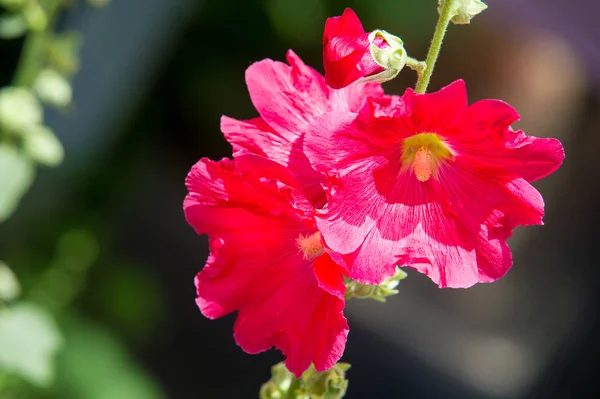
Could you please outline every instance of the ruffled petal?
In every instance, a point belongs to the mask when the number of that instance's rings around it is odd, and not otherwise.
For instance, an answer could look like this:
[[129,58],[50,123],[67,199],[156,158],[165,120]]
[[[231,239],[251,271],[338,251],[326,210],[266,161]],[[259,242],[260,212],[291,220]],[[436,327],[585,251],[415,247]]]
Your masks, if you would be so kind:
[[288,65],[270,60],[264,60],[249,67],[246,73],[246,79],[252,100],[262,117],[246,121],[239,121],[226,117],[222,118],[221,128],[226,138],[233,146],[235,150],[243,149],[269,158],[288,167],[301,183],[305,192],[315,207],[322,207],[325,202],[325,196],[321,184],[321,175],[312,168],[303,151],[303,135],[306,129],[315,118],[330,110],[353,111],[359,110],[370,96],[382,96],[383,92],[380,84],[372,83],[357,83],[341,90],[334,90],[326,86],[322,76],[313,69],[305,65],[297,55],[289,51],[287,57]]
[[239,311],[234,330],[235,341],[248,353],[258,353],[275,346],[287,355],[286,365],[298,378],[313,362],[318,370],[323,371],[333,366],[343,353],[348,331],[347,321],[342,314],[344,300],[323,291],[308,274],[301,275],[284,272],[273,275],[278,281],[266,281],[270,285],[277,284],[278,289],[270,294],[268,300],[254,300]]
[[436,92],[423,95],[417,94],[411,88],[407,89],[403,97],[406,116],[410,121],[412,126],[411,130],[413,134],[420,133],[435,133],[447,128],[463,111],[467,109],[468,104],[465,84],[463,80],[458,80]]
[[326,254],[318,257],[313,263],[313,270],[321,288],[330,293],[344,300],[345,286],[343,276],[346,272],[346,270],[335,262],[333,260],[330,255]]
[[275,130],[290,143],[294,142],[301,134],[316,115],[322,114],[329,109],[329,90],[325,84],[323,77],[314,70],[306,66],[293,52],[289,51],[288,56],[289,66],[285,64],[268,59],[253,64],[246,70],[246,81],[252,102],[264,120]]
[[558,169],[565,157],[564,150],[560,142],[552,138],[539,138],[525,135],[522,131],[513,131],[509,126],[514,122],[519,120],[519,115],[510,105],[498,100],[482,100],[473,104],[460,115],[447,133],[449,144],[462,153],[467,154],[483,162],[505,168],[530,182],[545,177]]
[[[238,310],[238,315],[234,329],[234,337],[241,348],[250,353],[256,353],[274,347],[281,349],[286,356],[287,367],[298,376],[312,363],[320,370],[328,369],[342,356],[349,327],[342,313],[344,308],[342,270],[325,254],[314,263],[305,259],[297,245],[297,239],[315,233],[314,226],[306,221],[312,217],[307,199],[302,200],[301,193],[293,175],[285,167],[257,155],[239,155],[236,161],[223,160],[219,163],[203,160],[193,167],[186,181],[189,192],[184,203],[184,209],[187,220],[199,233],[209,233],[211,253],[205,267],[196,277],[197,303],[202,313],[210,318],[216,318]],[[324,280],[319,282],[315,268]]]

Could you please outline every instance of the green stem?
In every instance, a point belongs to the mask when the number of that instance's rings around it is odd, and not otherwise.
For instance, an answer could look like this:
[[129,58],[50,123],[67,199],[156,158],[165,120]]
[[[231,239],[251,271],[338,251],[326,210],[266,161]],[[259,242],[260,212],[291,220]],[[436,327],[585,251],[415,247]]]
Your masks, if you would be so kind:
[[435,64],[439,54],[445,34],[452,16],[452,7],[456,0],[443,0],[439,18],[435,29],[433,38],[426,59],[426,69],[419,76],[415,90],[418,93],[422,94],[426,92],[428,85],[434,69]]
[[42,60],[39,54],[43,51],[46,40],[47,32],[43,31],[41,32],[33,32],[29,33],[25,41],[15,74],[13,84],[16,86],[31,86],[33,83],[42,66]]
[[48,37],[53,28],[57,11],[64,0],[48,0],[45,9],[47,16],[47,25],[42,31],[36,32],[31,32],[27,35],[17,66],[13,82],[14,86],[31,86],[42,68],[44,63],[43,54]]
[[419,75],[420,76],[425,70],[427,66],[425,62],[417,60],[413,58],[409,57],[407,57],[406,64],[406,66],[416,71]]

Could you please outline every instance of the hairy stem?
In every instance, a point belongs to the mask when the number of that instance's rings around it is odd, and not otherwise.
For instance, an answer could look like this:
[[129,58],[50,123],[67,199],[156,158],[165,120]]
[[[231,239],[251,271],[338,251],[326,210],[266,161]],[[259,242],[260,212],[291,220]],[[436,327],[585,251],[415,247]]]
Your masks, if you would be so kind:
[[426,92],[428,85],[434,69],[435,64],[439,54],[445,34],[452,16],[452,12],[453,6],[456,0],[443,0],[438,20],[427,56],[426,61],[426,68],[419,76],[415,90],[418,93],[422,94]]

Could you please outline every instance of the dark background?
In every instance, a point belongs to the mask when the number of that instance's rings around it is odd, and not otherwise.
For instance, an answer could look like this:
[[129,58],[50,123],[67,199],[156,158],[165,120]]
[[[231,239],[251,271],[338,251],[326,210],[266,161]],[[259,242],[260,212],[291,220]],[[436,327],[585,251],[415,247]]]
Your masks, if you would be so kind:
[[[381,28],[403,37],[409,56],[424,58],[437,16],[435,0],[220,0],[114,0],[103,10],[81,5],[62,15],[57,28],[83,33],[81,69],[74,79],[74,105],[68,112],[46,111],[46,118],[65,146],[66,160],[58,169],[40,169],[36,182],[13,217],[0,226],[0,253],[17,273],[27,293],[55,256],[57,242],[71,231],[86,235],[96,247],[93,265],[78,284],[74,302],[57,316],[66,341],[57,359],[57,381],[51,389],[34,393],[33,397],[80,398],[256,398],[260,385],[269,378],[269,367],[283,358],[275,351],[253,356],[244,353],[233,343],[232,326],[235,315],[209,322],[196,310],[193,279],[207,258],[206,238],[197,236],[183,219],[184,178],[189,169],[200,157],[219,159],[232,153],[219,130],[219,117],[224,114],[241,120],[256,116],[245,87],[244,71],[251,63],[266,58],[282,60],[289,47],[321,72],[321,33],[326,16],[339,15],[347,5],[356,9],[367,30]],[[429,90],[436,90],[459,77],[466,80],[471,102],[483,98],[501,98],[517,108],[523,120],[516,126],[535,136],[561,138],[568,156],[560,171],[537,184],[547,203],[546,226],[518,230],[511,242],[515,264],[504,280],[466,290],[440,290],[425,277],[409,270],[398,295],[383,304],[354,300],[347,305],[351,331],[343,361],[351,363],[349,398],[588,398],[600,393],[596,370],[599,352],[597,307],[600,267],[598,260],[600,111],[600,28],[596,21],[600,6],[594,1],[488,1],[489,8],[469,26],[451,26]],[[9,84],[22,44],[21,40],[0,41],[0,84]],[[417,79],[408,69],[385,87],[387,92],[400,94]]]

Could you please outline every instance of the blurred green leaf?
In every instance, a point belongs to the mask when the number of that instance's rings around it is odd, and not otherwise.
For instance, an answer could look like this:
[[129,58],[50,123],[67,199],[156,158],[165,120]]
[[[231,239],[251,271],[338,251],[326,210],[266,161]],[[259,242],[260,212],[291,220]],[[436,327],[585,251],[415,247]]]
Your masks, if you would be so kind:
[[59,375],[58,384],[60,389],[64,391],[63,397],[83,399],[154,399],[165,398],[157,385],[151,380],[128,354],[125,347],[110,333],[99,326],[80,318],[74,317],[69,317],[64,324],[64,329],[67,345],[58,358]]
[[46,51],[48,59],[51,65],[57,68],[59,72],[69,76],[78,71],[80,61],[78,55],[82,40],[80,35],[76,32],[69,32],[55,35],[49,40]]
[[9,309],[3,310],[0,314],[0,368],[17,374],[32,383],[41,386],[47,386],[53,381],[54,375],[53,357],[62,342],[60,333],[53,319],[43,311],[31,304],[21,304]]
[[34,178],[35,170],[34,166],[30,160],[24,157],[12,146],[0,144],[0,223],[8,218],[15,210],[20,200],[32,183]]
[[16,277],[10,268],[4,262],[0,261],[0,301],[10,301],[17,298],[20,294],[21,290],[20,286]]
[[56,166],[60,164],[64,157],[64,150],[62,145],[51,129],[42,125],[38,125],[28,129],[23,138],[23,144],[25,152],[34,160],[41,164],[49,166]]
[[[143,342],[151,338],[154,329],[164,316],[165,306],[163,300],[164,296],[162,286],[157,278],[146,269],[137,267],[123,262],[118,262],[113,264],[102,266],[103,273],[95,279],[98,289],[97,302],[104,308],[107,318],[113,322],[118,330],[133,341]],[[107,296],[100,294],[108,291],[112,294]]]
[[28,24],[26,20],[22,14],[11,13],[0,16],[0,39],[12,39],[17,38],[23,36],[27,32],[28,28]]
[[109,2],[111,0],[87,0],[88,3],[93,6],[99,7],[106,6]]
[[88,230],[84,229],[70,229],[61,236],[57,244],[56,253],[57,261],[61,263],[62,268],[74,271],[86,271],[96,260],[99,254],[100,249],[97,241],[93,234]]
[[85,229],[70,229],[59,238],[54,259],[50,263],[44,272],[39,275],[29,291],[29,298],[55,313],[61,312],[71,304],[85,286],[88,269],[97,258],[99,251],[98,243],[93,235]]
[[28,1],[29,0],[0,0],[0,5],[1,5],[8,9],[12,11],[16,11],[21,9]]

